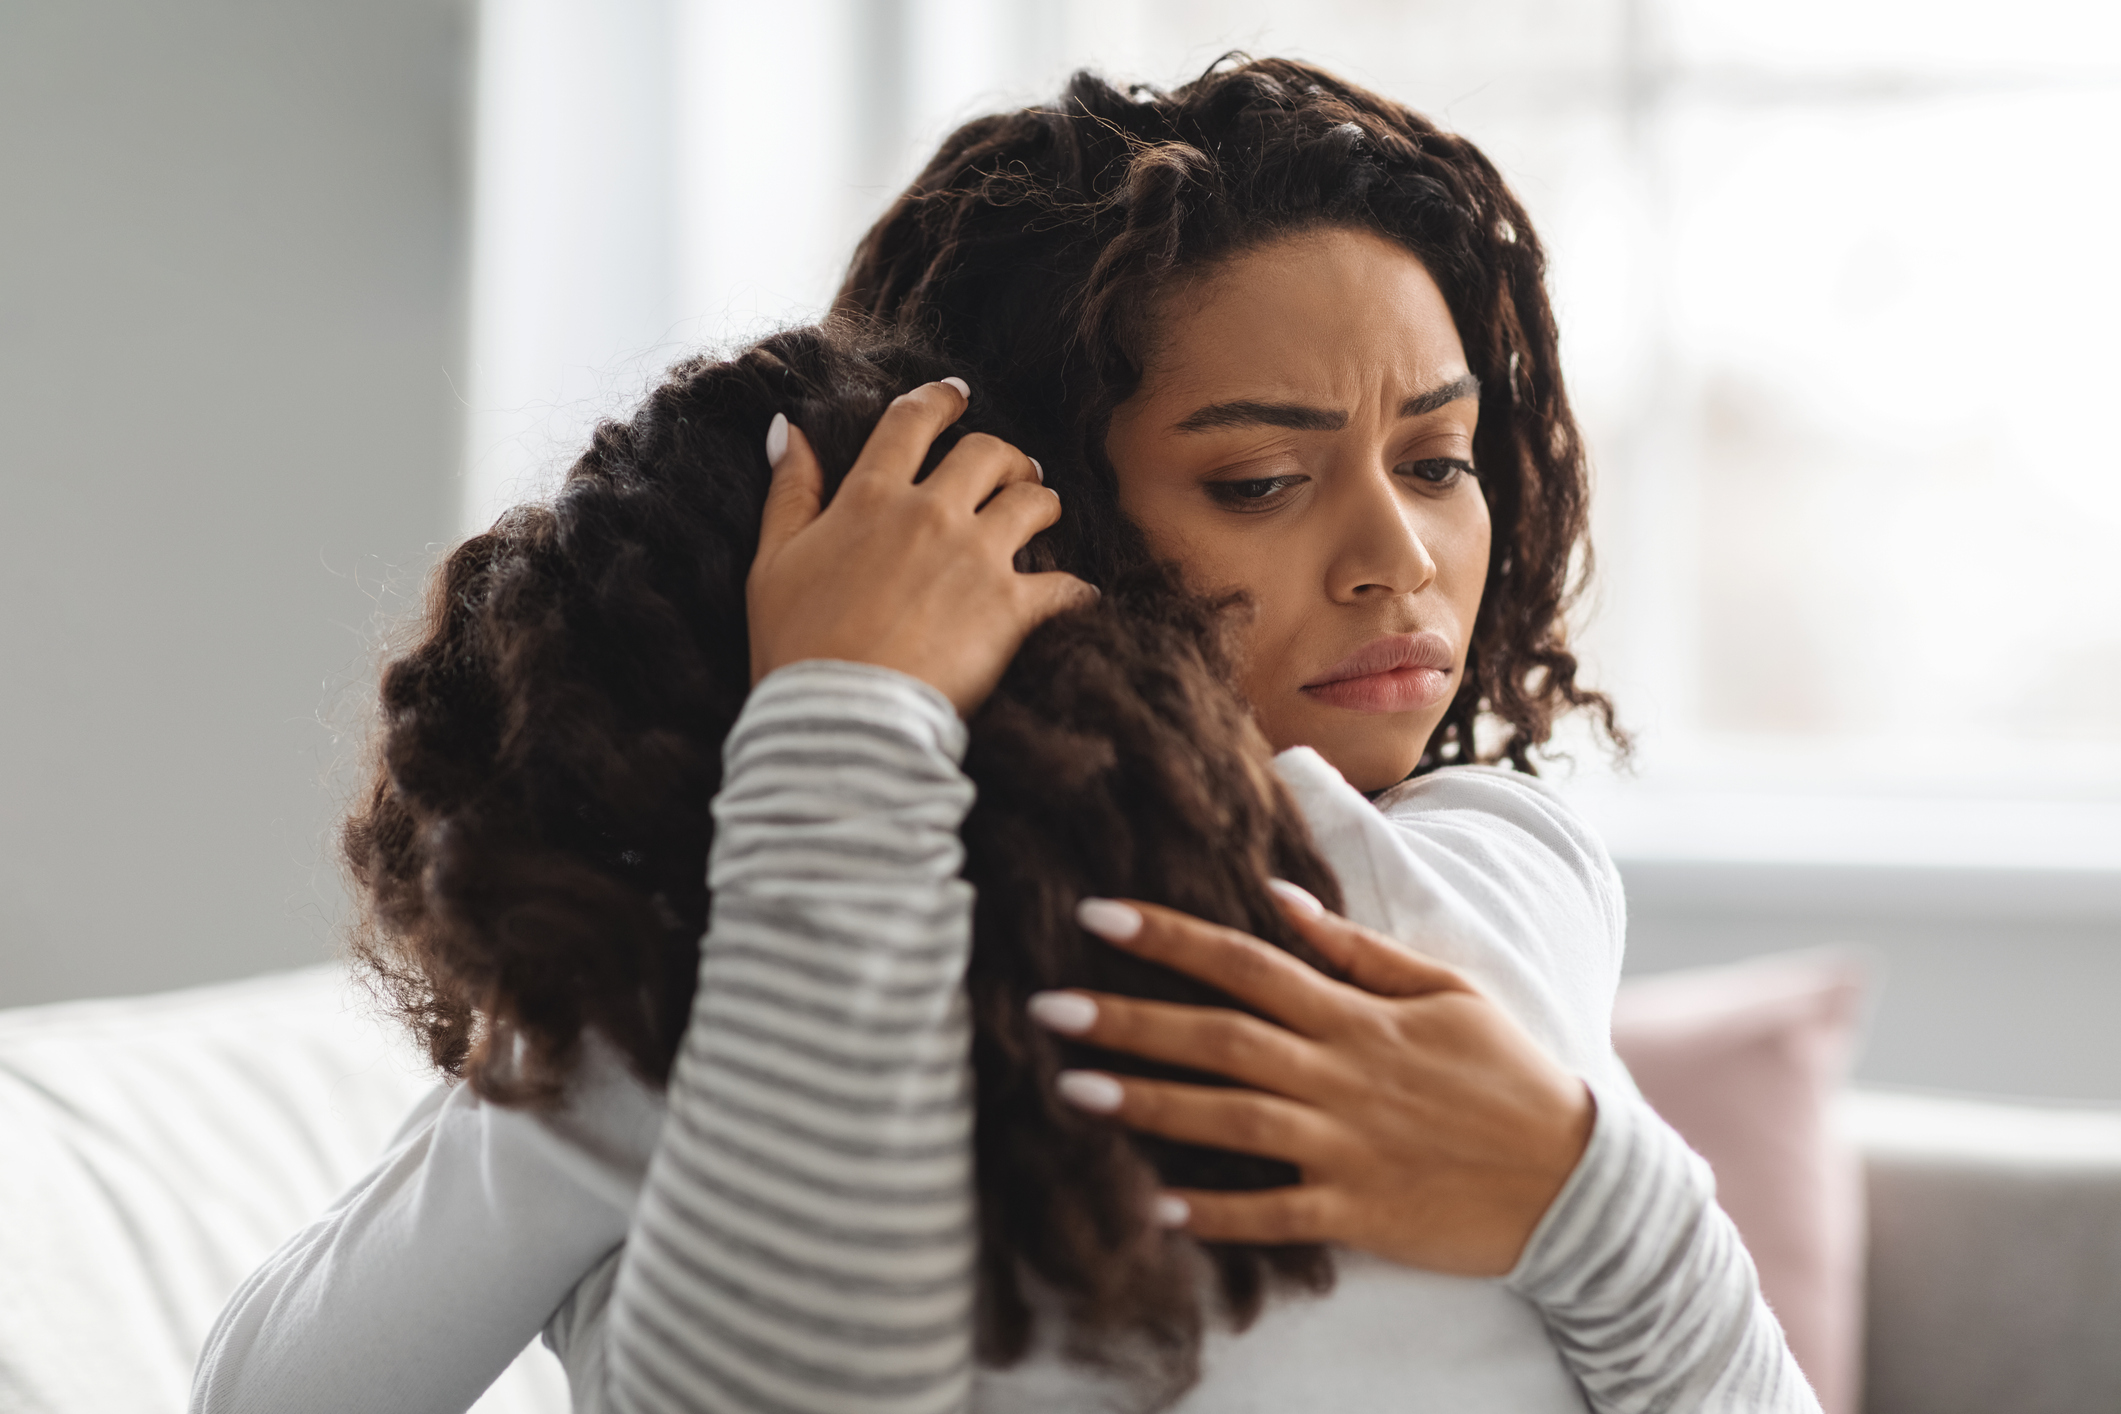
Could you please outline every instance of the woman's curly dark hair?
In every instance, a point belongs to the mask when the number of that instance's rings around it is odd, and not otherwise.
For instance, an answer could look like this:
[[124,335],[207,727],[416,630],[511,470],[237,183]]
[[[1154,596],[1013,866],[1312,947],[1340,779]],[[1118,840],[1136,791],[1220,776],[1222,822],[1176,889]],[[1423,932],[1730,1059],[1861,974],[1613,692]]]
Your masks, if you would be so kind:
[[[651,1084],[666,1082],[689,1016],[710,900],[704,880],[723,745],[750,688],[744,592],[769,475],[762,440],[775,411],[803,427],[836,487],[890,397],[950,371],[935,352],[851,326],[781,333],[728,362],[681,363],[628,422],[603,424],[550,505],[520,506],[456,549],[435,574],[419,641],[385,667],[374,775],[342,838],[365,908],[355,950],[440,1067],[503,1105],[556,1102],[593,1027]],[[1090,1053],[1029,1024],[1024,1003],[1035,990],[1074,986],[1230,1006],[1229,997],[1086,936],[1072,918],[1084,894],[1150,898],[1245,929],[1319,963],[1271,901],[1264,880],[1279,874],[1338,906],[1339,893],[1231,683],[1230,606],[1193,597],[1143,558],[1113,572],[1101,602],[1036,629],[971,723],[966,769],[978,793],[962,831],[976,902],[971,970],[981,1231],[980,1353],[1003,1365],[1024,1354],[1034,1326],[1026,1277],[1060,1297],[1075,1353],[1127,1371],[1172,1398],[1194,1378],[1202,1328],[1200,1277],[1209,1272],[1241,1325],[1275,1282],[1320,1290],[1332,1277],[1323,1249],[1204,1245],[1155,1227],[1147,1209],[1156,1183],[1229,1189],[1295,1182],[1288,1164],[1128,1135],[1057,1101],[1053,1081],[1064,1064],[1156,1072],[1130,1057]],[[982,399],[931,453],[930,465],[967,430],[1017,437]],[[1051,549],[1034,543],[1028,560],[1055,563]],[[1054,469],[1061,457],[1019,440]]]
[[[1080,481],[1057,479],[1084,574],[1094,580],[1134,552],[1103,446],[1113,411],[1139,388],[1157,295],[1188,275],[1280,237],[1334,225],[1378,231],[1419,257],[1444,294],[1483,394],[1474,452],[1494,528],[1490,565],[1461,687],[1430,743],[1422,767],[1503,757],[1524,771],[1562,713],[1589,707],[1622,753],[1627,749],[1608,699],[1579,685],[1565,615],[1589,571],[1586,456],[1564,391],[1542,250],[1522,207],[1484,154],[1403,106],[1301,62],[1228,58],[1177,90],[1116,86],[1086,71],[1075,75],[1055,104],[979,118],[957,130],[863,240],[839,297],[839,308],[920,329],[980,376],[982,393],[1006,399],[1029,437],[1070,450]],[[1476,747],[1475,726],[1484,713],[1502,728],[1490,750]]]

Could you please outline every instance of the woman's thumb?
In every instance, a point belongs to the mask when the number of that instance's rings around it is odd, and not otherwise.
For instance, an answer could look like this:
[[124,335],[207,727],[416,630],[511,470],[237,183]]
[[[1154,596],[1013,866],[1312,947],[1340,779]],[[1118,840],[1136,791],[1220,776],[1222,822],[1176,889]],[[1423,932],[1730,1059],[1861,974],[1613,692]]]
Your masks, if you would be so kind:
[[758,559],[763,562],[817,518],[821,506],[823,483],[822,468],[804,434],[777,412],[766,436],[766,450],[773,474],[762,511]]

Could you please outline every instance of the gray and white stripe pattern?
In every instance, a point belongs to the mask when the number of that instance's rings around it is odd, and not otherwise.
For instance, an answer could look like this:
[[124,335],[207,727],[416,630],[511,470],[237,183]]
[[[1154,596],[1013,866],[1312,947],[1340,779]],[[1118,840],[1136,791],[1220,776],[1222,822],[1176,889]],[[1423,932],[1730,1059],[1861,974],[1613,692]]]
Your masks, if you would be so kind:
[[1713,1414],[1819,1410],[1816,1397],[1792,1357],[1779,1325],[1759,1294],[1756,1272],[1735,1227],[1716,1202],[1709,1166],[1636,1096],[1594,1085],[1598,1115],[1589,1149],[1531,1239],[1507,1284],[1537,1305],[1559,1350],[1600,1414],[1694,1411]]
[[668,1091],[668,1117],[615,1282],[606,1335],[604,1407],[618,1414],[715,1410],[920,1414],[964,1409],[970,1396],[974,1235],[968,1018],[960,985],[970,939],[971,888],[961,880],[960,826],[973,792],[960,770],[965,728],[941,694],[897,673],[833,661],[785,667],[762,681],[728,741],[709,879],[714,896],[693,1018]]
[[[588,1341],[603,1340],[593,1393],[577,1387],[576,1406],[603,1414],[962,1414],[973,1406],[971,1331],[975,1249],[968,1021],[960,983],[969,950],[971,899],[957,834],[973,792],[960,770],[965,728],[940,694],[896,672],[820,661],[785,667],[762,681],[729,740],[710,875],[714,898],[693,1019],[669,1087],[667,1118],[605,1309],[590,1316]],[[1631,1092],[1594,1083],[1599,1112],[1589,1148],[1506,1284],[1538,1307],[1559,1352],[1600,1414],[1762,1411],[1815,1414],[1819,1406],[1789,1352],[1704,1163]]]

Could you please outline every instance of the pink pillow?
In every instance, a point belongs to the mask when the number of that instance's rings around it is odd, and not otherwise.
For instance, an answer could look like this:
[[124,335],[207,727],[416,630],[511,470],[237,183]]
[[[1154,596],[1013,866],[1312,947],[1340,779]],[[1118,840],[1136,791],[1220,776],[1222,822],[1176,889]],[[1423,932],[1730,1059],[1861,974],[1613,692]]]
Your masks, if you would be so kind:
[[1721,1201],[1754,1258],[1766,1299],[1784,1326],[1794,1356],[1819,1395],[1825,1414],[1855,1414],[1860,1405],[1864,1221],[1862,1177],[1858,1156],[1834,1134],[1832,1100],[1846,1076],[1860,1023],[1865,975],[1854,959],[1828,951],[1776,955],[1729,966],[1656,974],[1626,981],[1615,1004],[1614,1043],[1649,1103],[1710,1163]]

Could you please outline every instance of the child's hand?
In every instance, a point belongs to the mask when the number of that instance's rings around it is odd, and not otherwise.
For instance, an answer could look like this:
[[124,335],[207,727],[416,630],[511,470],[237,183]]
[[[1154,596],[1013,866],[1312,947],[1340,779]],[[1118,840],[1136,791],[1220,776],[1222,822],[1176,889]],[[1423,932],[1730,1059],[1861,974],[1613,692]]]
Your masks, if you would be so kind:
[[1093,587],[1066,573],[1020,574],[1012,563],[1017,550],[1060,516],[1059,499],[1043,486],[1036,464],[1016,448],[983,433],[965,436],[924,482],[914,480],[934,438],[968,406],[963,384],[955,379],[923,386],[897,398],[884,414],[828,508],[820,512],[823,471],[802,432],[778,419],[768,445],[776,467],[762,516],[761,541],[746,590],[753,682],[782,665],[809,659],[835,659],[887,666],[930,683],[967,716],[984,700],[1028,632],[1047,617],[1096,598]]

